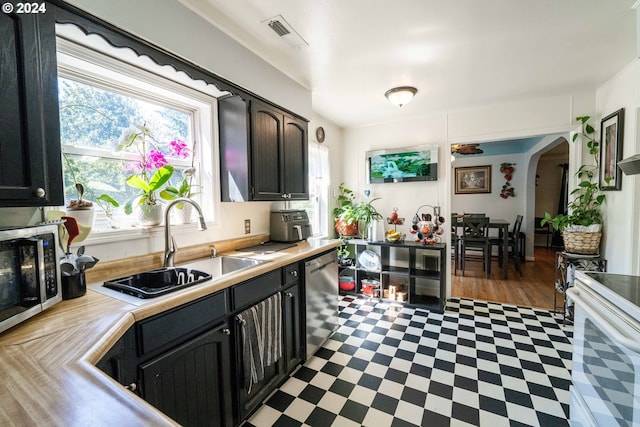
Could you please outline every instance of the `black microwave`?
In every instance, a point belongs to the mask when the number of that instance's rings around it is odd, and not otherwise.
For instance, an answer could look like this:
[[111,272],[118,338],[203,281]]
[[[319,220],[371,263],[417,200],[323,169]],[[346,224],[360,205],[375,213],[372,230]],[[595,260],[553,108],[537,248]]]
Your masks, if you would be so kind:
[[58,226],[51,224],[38,226],[4,229],[0,229],[0,333],[41,312],[62,300],[60,281],[58,233]]

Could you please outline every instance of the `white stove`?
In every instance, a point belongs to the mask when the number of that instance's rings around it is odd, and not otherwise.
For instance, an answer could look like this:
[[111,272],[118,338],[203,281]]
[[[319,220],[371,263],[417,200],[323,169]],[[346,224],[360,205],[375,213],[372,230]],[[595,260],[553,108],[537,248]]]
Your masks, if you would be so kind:
[[572,427],[640,426],[640,277],[615,274],[577,271],[574,287],[566,291],[568,296],[575,304],[574,333],[570,414]]

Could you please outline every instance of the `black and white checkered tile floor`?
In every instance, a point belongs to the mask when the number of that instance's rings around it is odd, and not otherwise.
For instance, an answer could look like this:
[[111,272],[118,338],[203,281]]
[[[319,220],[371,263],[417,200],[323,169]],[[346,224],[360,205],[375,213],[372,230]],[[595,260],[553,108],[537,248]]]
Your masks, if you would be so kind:
[[512,426],[568,426],[568,412],[572,333],[569,326],[561,326],[549,311],[462,299],[449,299],[444,315],[373,301],[344,297],[341,302],[341,327],[319,351],[272,395],[245,425],[258,427],[275,426],[372,426],[486,426],[493,427]]

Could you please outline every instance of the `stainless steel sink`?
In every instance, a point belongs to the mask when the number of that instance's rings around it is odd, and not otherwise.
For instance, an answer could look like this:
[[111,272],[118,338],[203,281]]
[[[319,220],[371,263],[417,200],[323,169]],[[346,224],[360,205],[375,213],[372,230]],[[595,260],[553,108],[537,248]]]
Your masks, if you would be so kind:
[[104,282],[103,286],[131,295],[141,298],[151,298],[155,297],[203,282],[212,278],[211,274],[201,271],[188,268],[172,267],[167,267],[136,274]]
[[224,275],[241,271],[264,263],[269,261],[263,260],[258,260],[250,258],[229,256],[218,256],[211,259],[213,267],[211,271],[214,279]]

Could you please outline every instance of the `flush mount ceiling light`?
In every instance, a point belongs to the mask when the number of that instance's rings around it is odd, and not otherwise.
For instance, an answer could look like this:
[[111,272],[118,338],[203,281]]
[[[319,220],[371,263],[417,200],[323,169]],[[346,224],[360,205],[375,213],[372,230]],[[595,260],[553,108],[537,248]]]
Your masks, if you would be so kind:
[[385,94],[388,100],[393,104],[401,107],[411,101],[414,96],[416,95],[417,91],[416,87],[405,86],[389,89]]

